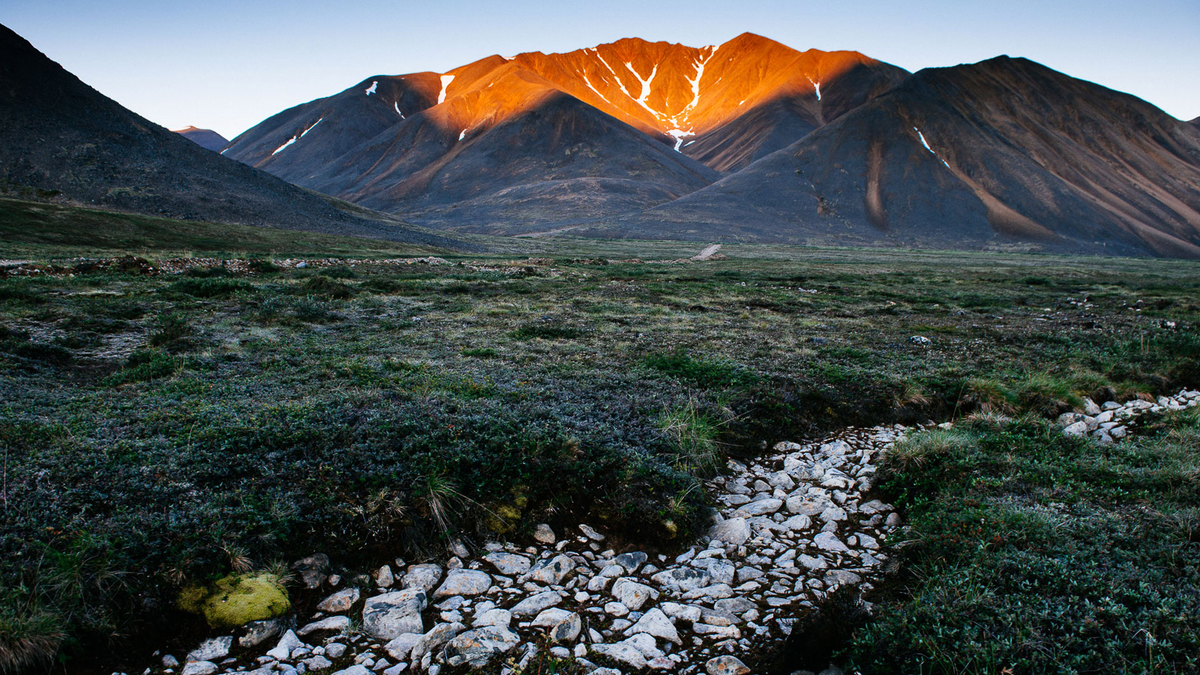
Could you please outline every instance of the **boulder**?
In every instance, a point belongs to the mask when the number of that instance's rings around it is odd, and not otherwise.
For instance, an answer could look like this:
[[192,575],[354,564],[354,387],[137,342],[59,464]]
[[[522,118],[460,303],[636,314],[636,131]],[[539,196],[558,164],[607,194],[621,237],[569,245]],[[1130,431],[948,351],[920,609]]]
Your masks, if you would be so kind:
[[461,569],[454,569],[449,572],[443,582],[433,594],[435,600],[457,596],[462,596],[466,597],[479,595],[485,593],[492,584],[492,579],[490,575],[479,570]]
[[305,587],[311,590],[319,588],[327,579],[330,561],[327,555],[318,553],[312,556],[304,558],[293,563],[291,567],[297,574]]
[[518,576],[529,571],[531,566],[530,560],[524,556],[502,552],[493,552],[485,556],[484,560],[491,564],[500,574],[508,576]]
[[664,639],[682,645],[682,642],[673,623],[663,611],[657,608],[651,608],[633,625],[624,631],[624,635],[633,635],[641,633]]
[[546,591],[527,597],[509,610],[513,616],[522,616],[535,615],[548,608],[562,603],[562,598],[556,591]]
[[615,581],[611,592],[614,597],[632,611],[638,611],[648,600],[657,600],[658,592],[651,587],[626,578],[620,578]]
[[347,612],[357,603],[360,598],[360,592],[358,588],[349,588],[335,593],[322,600],[317,606],[317,610],[323,612],[333,614],[338,614]]
[[575,563],[568,556],[560,554],[552,558],[540,561],[531,568],[528,574],[529,579],[535,582],[546,585],[559,585],[565,577],[575,569]]
[[748,541],[751,535],[750,529],[745,518],[740,518],[727,519],[713,526],[708,533],[710,538],[722,541],[736,546],[741,545]]
[[464,632],[451,639],[444,649],[450,666],[458,667],[466,665],[475,668],[481,668],[494,658],[510,651],[520,643],[520,635],[508,629],[496,626],[489,626]]
[[402,586],[406,589],[417,589],[427,593],[436,588],[443,574],[442,567],[436,564],[420,564],[410,566],[402,579]]
[[707,661],[705,665],[705,670],[708,675],[747,675],[752,671],[740,660],[734,656],[726,655],[713,658]]
[[400,591],[394,591],[366,599],[363,611],[363,630],[376,639],[389,640],[406,633],[424,633],[423,621],[420,613],[427,607],[427,597],[425,591],[414,589],[408,589]]

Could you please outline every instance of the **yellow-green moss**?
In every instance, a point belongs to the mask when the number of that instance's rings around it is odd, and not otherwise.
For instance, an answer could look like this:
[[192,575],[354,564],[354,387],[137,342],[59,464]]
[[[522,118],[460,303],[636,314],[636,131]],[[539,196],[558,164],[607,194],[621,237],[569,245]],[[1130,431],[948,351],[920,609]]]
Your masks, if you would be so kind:
[[510,532],[515,528],[515,524],[520,520],[522,513],[518,507],[507,504],[500,504],[493,509],[492,514],[487,517],[486,521],[486,525],[493,531],[500,534],[505,534]]
[[274,618],[286,613],[290,608],[290,602],[286,592],[276,575],[268,574],[231,575],[218,580],[208,587],[191,586],[182,590],[176,604],[185,611],[203,615],[211,626],[219,628],[237,627],[252,621]]

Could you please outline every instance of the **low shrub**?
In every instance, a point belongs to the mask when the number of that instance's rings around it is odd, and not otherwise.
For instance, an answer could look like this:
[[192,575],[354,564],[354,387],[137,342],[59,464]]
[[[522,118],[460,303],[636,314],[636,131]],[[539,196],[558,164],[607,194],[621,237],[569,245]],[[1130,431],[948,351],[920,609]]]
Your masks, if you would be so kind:
[[511,333],[512,337],[520,340],[539,339],[548,340],[573,339],[581,336],[581,331],[574,327],[557,324],[535,323],[529,323],[521,326]]
[[175,282],[168,287],[168,291],[175,294],[181,294],[201,298],[211,299],[228,297],[240,293],[246,293],[254,291],[253,285],[243,281],[219,277],[213,278],[193,278],[189,277]]
[[148,381],[172,375],[179,371],[183,365],[182,359],[161,350],[135,350],[128,358],[122,369],[105,379],[105,385],[110,386],[118,386],[131,383]]
[[668,353],[653,354],[644,358],[644,363],[647,367],[675,378],[689,381],[705,387],[726,387],[752,384],[755,379],[752,374],[729,362],[696,358],[681,349]]

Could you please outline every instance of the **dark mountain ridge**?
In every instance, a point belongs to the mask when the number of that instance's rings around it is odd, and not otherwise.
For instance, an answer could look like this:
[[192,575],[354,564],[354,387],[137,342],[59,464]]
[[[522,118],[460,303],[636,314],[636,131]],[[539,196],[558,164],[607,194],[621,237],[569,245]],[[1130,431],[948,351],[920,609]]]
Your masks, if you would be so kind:
[[89,87],[6,27],[0,26],[0,143],[0,192],[23,197],[52,197],[105,208],[189,220],[202,220],[377,237],[435,245],[455,245],[454,240],[402,226],[398,221],[351,205],[339,209],[335,201],[205,149],[188,139],[145,120]]
[[171,130],[175,133],[179,134],[206,149],[216,152],[220,152],[229,141],[213,130],[198,128],[194,126],[189,126],[183,129]]
[[628,216],[616,227],[592,228],[591,234],[704,239],[719,231],[741,241],[969,248],[1020,246],[1049,251],[1200,257],[1200,132],[1140,99],[1066,76],[1028,60],[1001,57],[976,64],[920,71],[890,91],[787,147],[704,189],[644,213]]

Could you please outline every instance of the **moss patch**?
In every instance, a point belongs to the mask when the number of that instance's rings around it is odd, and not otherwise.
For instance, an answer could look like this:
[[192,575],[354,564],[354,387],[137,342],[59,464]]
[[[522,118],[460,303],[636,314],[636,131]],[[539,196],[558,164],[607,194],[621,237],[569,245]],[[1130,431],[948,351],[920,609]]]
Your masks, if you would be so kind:
[[231,575],[220,579],[208,587],[188,587],[181,592],[178,602],[180,608],[191,613],[202,614],[211,626],[218,628],[238,627],[252,621],[270,619],[280,616],[290,610],[290,601],[278,577],[271,574]]

